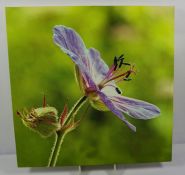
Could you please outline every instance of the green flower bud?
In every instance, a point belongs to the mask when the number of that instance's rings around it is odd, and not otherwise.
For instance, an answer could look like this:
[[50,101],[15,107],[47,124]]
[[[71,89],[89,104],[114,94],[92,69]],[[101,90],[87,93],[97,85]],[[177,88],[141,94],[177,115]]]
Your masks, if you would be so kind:
[[52,135],[55,132],[60,129],[60,125],[58,115],[56,108],[52,107],[41,107],[39,108],[29,110],[31,111],[26,110],[26,109],[21,112],[17,112],[17,113],[21,118],[24,125],[34,131],[41,135],[43,137],[48,137]]

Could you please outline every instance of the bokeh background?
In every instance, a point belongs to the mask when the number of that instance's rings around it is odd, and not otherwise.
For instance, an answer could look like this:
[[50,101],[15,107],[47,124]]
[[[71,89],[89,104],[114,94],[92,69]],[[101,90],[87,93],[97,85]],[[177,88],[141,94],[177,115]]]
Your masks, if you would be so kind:
[[114,56],[124,54],[127,62],[135,63],[138,72],[132,81],[126,82],[119,84],[125,96],[139,99],[150,102],[156,105],[161,109],[161,113],[160,117],[150,120],[145,121],[128,118],[137,128],[137,132],[133,133],[116,117],[110,112],[101,112],[89,107],[88,103],[84,106],[78,114],[79,117],[84,117],[83,121],[76,130],[67,135],[63,143],[57,166],[68,165],[86,165],[135,163],[144,162],[158,162],[171,160],[172,133],[173,123],[173,72],[174,40],[174,11],[173,7],[136,7],[127,6],[123,7],[12,7],[6,8],[10,72],[12,95],[12,100],[14,115],[14,124],[16,143],[18,165],[22,167],[46,166],[54,139],[54,137],[44,139],[24,126],[19,118],[16,114],[16,111],[25,108],[40,107],[42,103],[43,94],[46,94],[48,104],[55,107],[61,112],[65,103],[71,107],[82,95],[74,77],[74,66],[72,62],[53,42],[52,35],[52,27],[59,24],[74,28],[82,37],[87,47],[94,47],[100,51],[102,57],[108,65],[112,64]]

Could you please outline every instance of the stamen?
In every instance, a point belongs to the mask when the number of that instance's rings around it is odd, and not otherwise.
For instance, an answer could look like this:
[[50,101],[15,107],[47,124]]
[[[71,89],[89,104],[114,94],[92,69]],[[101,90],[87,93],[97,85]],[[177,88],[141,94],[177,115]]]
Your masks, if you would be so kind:
[[106,83],[104,83],[111,75],[112,77],[112,73],[114,72],[115,65],[112,65],[106,75],[104,79],[101,81],[99,86],[100,86]]
[[[124,58],[124,54],[121,55],[118,58],[116,56],[114,57],[114,65],[116,66],[114,67],[114,71],[116,71],[117,70],[117,66],[118,66],[118,68],[121,68],[122,67],[122,65],[130,65],[129,63],[124,63],[124,59],[126,59]],[[118,63],[119,63],[119,66],[118,66]],[[120,63],[119,63],[120,62]]]
[[119,57],[120,65],[119,63],[119,67],[120,69],[123,64],[123,62],[125,58],[123,56],[125,55],[123,54]]
[[125,78],[122,80],[127,81],[129,81],[133,79],[131,78]]
[[113,64],[107,73],[106,77],[105,78],[105,79],[109,77],[113,72],[115,68],[115,64],[114,66]]
[[[136,72],[134,70],[135,65],[130,66],[130,69],[127,71],[123,73],[113,77],[107,80],[102,81],[100,84],[101,87],[104,87],[104,85],[111,81],[115,80],[121,77],[122,77],[125,77],[122,79],[122,78],[116,81],[119,82],[119,81],[124,80],[128,81],[131,80],[129,77],[131,74],[132,73],[136,74]],[[114,74],[118,73],[116,72],[118,71],[114,72]]]
[[121,94],[122,93],[118,87],[115,88],[115,89],[118,94]]
[[115,55],[114,60],[114,72],[116,70],[118,65],[118,60],[119,60]]
[[111,84],[105,84],[104,87],[109,86],[116,88],[116,86]]
[[[101,82],[100,84],[104,84],[104,81],[114,74],[118,72],[115,70],[119,70],[116,68],[121,68],[123,64],[124,65],[129,65],[130,67],[130,64],[128,63],[124,63],[124,58],[125,60],[124,55],[125,54],[120,55],[119,57],[115,56],[114,59],[113,64],[107,73],[105,77]],[[118,65],[119,62],[119,67]]]
[[120,77],[126,76],[126,75],[130,74],[131,69],[130,71],[129,69],[129,71],[127,71],[124,73],[114,77],[108,80],[103,84],[105,84]]

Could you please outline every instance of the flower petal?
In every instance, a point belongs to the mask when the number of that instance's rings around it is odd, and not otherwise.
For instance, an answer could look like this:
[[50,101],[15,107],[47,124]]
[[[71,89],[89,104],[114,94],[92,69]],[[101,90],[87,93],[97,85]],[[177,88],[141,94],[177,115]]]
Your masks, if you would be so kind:
[[122,93],[119,87],[112,81],[108,83],[107,84],[104,88],[103,86],[103,89],[101,91],[106,95],[110,97],[111,96],[116,96],[120,94],[121,93]]
[[147,102],[146,102],[139,100],[126,97],[120,95],[111,98],[116,107],[123,112],[134,118],[139,119],[143,119],[145,120],[153,118],[159,115],[160,113],[160,109],[156,106]]
[[79,35],[73,29],[60,25],[56,26],[55,26],[53,30],[54,34],[54,40],[57,45],[68,55],[72,58],[72,59],[77,65],[82,64],[85,66],[86,66],[90,63],[88,63],[88,59],[86,58],[87,54],[86,55],[87,50],[83,41]]
[[54,34],[54,42],[60,47],[62,51],[72,58],[72,59],[79,68],[81,73],[82,74],[84,79],[88,85],[89,86],[95,86],[95,83],[92,81],[89,70],[90,70],[90,65],[89,60],[87,54],[88,50],[86,49],[85,45],[82,40],[78,33],[76,33],[73,29],[60,25],[56,26],[55,26],[53,30]]
[[124,121],[127,126],[132,130],[135,132],[136,131],[136,127],[127,121],[126,119],[120,111],[120,110],[117,109],[112,101],[102,92],[98,91],[98,93],[101,99],[111,111],[123,121]]
[[90,48],[88,54],[89,59],[91,67],[90,66],[90,71],[91,75],[93,78],[93,79],[96,83],[97,84],[101,82],[105,77],[108,71],[109,71],[109,67],[107,65],[103,60],[100,55],[99,51],[93,48]]

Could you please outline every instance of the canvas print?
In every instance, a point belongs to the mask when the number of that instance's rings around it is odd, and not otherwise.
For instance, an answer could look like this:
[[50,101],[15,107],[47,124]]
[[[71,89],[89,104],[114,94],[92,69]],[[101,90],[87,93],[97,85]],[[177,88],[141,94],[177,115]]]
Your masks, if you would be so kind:
[[18,167],[48,167],[82,165],[99,165],[156,162],[171,161],[171,155],[173,116],[173,78],[174,8],[170,6],[153,7],[145,6],[105,6],[97,7],[84,6],[73,7],[68,6],[64,7],[6,7],[10,75],[15,135]]

